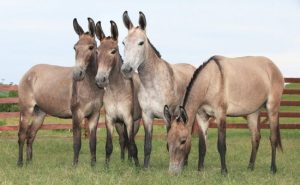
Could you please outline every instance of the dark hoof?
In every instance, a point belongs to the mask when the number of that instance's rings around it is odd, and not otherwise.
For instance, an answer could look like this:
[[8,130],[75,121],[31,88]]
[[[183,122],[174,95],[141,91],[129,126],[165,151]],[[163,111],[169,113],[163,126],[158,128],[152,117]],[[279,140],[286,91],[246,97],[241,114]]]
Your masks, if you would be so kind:
[[136,167],[140,167],[140,164],[138,159],[134,159],[134,162]]
[[250,171],[253,171],[254,169],[254,164],[249,164],[247,169]]
[[198,171],[204,171],[204,166],[199,166],[198,169]]
[[73,161],[73,167],[77,167],[78,165],[78,161]]
[[91,167],[95,167],[96,165],[96,161],[92,160],[91,163]]
[[227,171],[226,167],[225,169],[221,169],[221,175],[226,176],[227,176],[228,171]]
[[277,167],[275,166],[271,166],[270,170],[272,174],[276,174],[277,170]]
[[18,161],[17,164],[18,167],[23,167],[23,161]]

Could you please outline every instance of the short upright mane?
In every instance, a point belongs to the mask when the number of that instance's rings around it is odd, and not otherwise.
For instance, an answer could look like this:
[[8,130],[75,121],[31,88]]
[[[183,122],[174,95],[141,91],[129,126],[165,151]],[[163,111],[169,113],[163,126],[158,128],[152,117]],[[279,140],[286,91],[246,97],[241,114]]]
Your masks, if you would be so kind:
[[182,106],[185,107],[187,100],[190,94],[191,89],[194,83],[194,82],[200,73],[209,62],[215,59],[215,56],[213,56],[210,58],[196,69],[194,72],[194,73],[186,89],[186,90]]
[[153,45],[147,37],[148,42],[153,50],[154,50],[155,54],[160,58],[161,58],[161,54],[159,52]]

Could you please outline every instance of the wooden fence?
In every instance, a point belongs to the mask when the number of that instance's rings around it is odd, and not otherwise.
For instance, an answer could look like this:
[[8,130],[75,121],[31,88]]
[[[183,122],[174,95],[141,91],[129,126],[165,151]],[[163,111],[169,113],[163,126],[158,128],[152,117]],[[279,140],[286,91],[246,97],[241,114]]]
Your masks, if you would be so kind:
[[[46,123],[48,124],[43,124],[41,128],[46,130],[65,129],[72,129],[72,124],[50,123]],[[267,114],[266,112],[261,112],[259,119],[259,124],[260,128],[269,128],[269,125],[266,120]],[[280,112],[279,114],[280,118],[300,118],[300,112],[292,112]],[[300,120],[299,122],[280,124],[280,129],[300,129]],[[8,98],[0,98],[0,104],[18,104],[18,97],[10,97]],[[14,118],[19,117],[19,112],[0,112],[0,118]],[[0,91],[18,91],[18,85],[0,85]],[[227,128],[248,128],[246,121],[243,123],[227,123]],[[281,100],[281,106],[300,106],[300,101],[295,101]],[[14,131],[18,130],[18,125],[5,125],[0,127],[0,131]],[[284,89],[284,95],[300,95],[300,89],[292,89]],[[300,83],[300,78],[285,78],[285,83]],[[160,119],[155,119],[153,125],[164,125],[164,121]],[[101,128],[105,128],[105,122],[99,122],[98,127]],[[216,124],[212,121],[210,124],[210,128],[217,128]],[[195,124],[195,128],[197,131],[197,124]],[[101,110],[102,114],[104,114],[104,110]]]

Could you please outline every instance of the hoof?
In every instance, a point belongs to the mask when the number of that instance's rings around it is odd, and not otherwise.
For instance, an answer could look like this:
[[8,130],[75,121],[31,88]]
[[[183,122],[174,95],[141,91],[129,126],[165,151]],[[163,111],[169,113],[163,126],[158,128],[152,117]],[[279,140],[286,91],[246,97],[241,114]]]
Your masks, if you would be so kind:
[[18,161],[17,164],[18,167],[23,167],[23,161]]
[[91,162],[91,167],[95,167],[96,166],[96,162],[97,161],[93,160]]
[[198,166],[198,171],[204,171],[204,166],[200,166],[199,168]]
[[140,167],[140,164],[138,159],[134,159],[134,162],[136,167]]
[[254,169],[254,164],[249,164],[247,169],[250,171],[253,171]]
[[78,165],[78,161],[73,161],[73,167],[77,167]]
[[275,166],[271,166],[270,170],[272,174],[276,174],[277,170],[277,167]]
[[225,169],[221,169],[221,175],[226,176],[227,176],[228,171],[227,171],[226,167]]

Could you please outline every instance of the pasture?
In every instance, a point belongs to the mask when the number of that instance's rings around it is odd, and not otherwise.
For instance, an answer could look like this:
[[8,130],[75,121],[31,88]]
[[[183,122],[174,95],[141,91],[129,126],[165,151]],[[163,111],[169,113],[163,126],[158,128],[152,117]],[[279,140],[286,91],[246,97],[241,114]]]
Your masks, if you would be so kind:
[[[80,155],[78,167],[74,168],[72,164],[73,151],[72,150],[72,134],[68,131],[40,131],[34,144],[34,155],[32,163],[21,168],[17,167],[16,163],[17,159],[17,139],[16,132],[2,132],[0,135],[0,165],[1,163],[0,174],[1,184],[298,184],[300,180],[300,166],[299,162],[300,150],[300,139],[298,130],[282,130],[282,136],[284,151],[283,153],[279,152],[277,159],[278,171],[276,175],[272,175],[269,170],[271,157],[269,139],[269,130],[262,130],[262,137],[256,163],[256,167],[254,171],[248,171],[247,168],[251,147],[249,131],[245,129],[228,129],[227,134],[227,161],[229,173],[226,177],[220,176],[220,163],[219,156],[216,145],[216,140],[217,129],[209,129],[209,144],[205,164],[205,171],[201,172],[197,171],[198,152],[197,148],[198,142],[197,136],[193,138],[191,152],[188,166],[180,176],[172,176],[168,174],[168,154],[166,148],[166,143],[164,135],[165,129],[160,126],[154,126],[154,132],[153,149],[151,157],[151,166],[149,170],[138,169],[127,161],[121,162],[118,141],[115,133],[114,142],[114,149],[109,169],[104,168],[105,150],[104,151],[106,134],[105,129],[98,130],[97,157],[97,164],[95,168],[90,168],[90,158],[88,146],[88,140],[84,139]],[[139,158],[141,162],[143,158],[143,129],[140,129],[136,139],[139,151]]]

